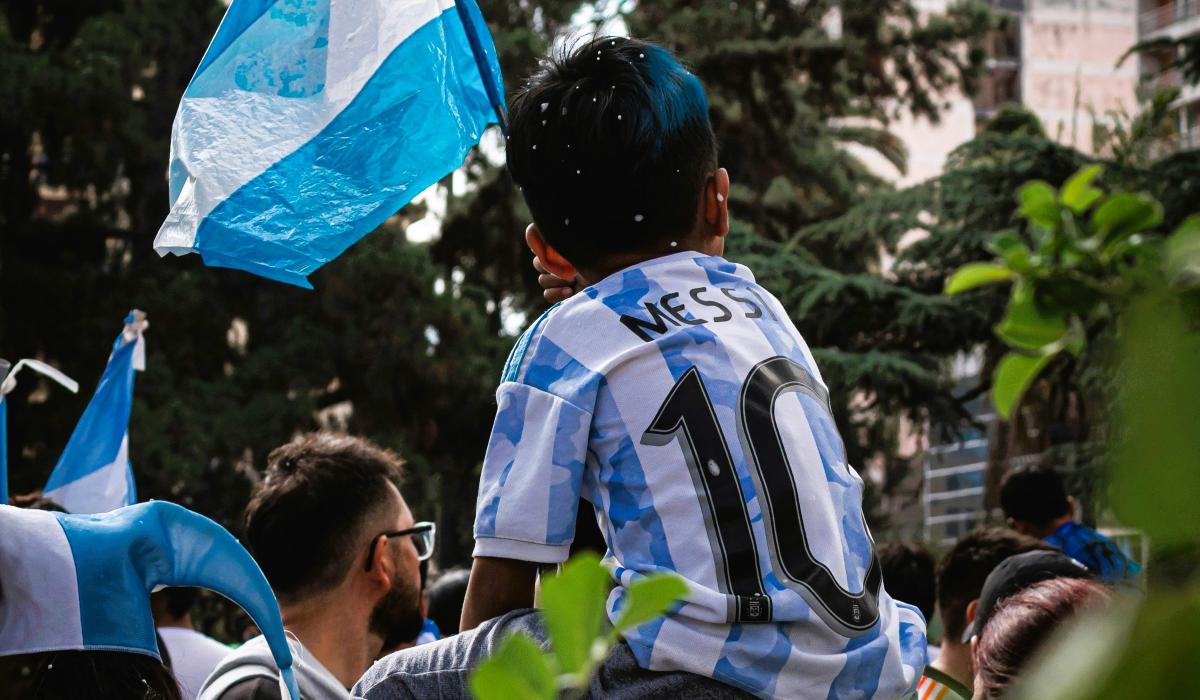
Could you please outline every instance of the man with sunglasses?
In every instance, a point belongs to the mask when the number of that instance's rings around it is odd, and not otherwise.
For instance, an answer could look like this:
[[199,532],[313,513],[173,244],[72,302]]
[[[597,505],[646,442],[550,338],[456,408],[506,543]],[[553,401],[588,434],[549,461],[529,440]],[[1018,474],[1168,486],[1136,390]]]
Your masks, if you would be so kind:
[[[416,637],[423,624],[419,564],[432,555],[435,531],[433,523],[417,522],[396,485],[403,462],[397,455],[360,438],[329,433],[316,433],[301,437],[269,454],[267,473],[255,489],[245,513],[245,543],[260,565],[277,596],[286,630],[290,633],[303,700],[348,699],[348,689],[384,650]],[[220,664],[206,683],[200,700],[258,700],[279,698],[278,674],[261,636],[246,644]]]

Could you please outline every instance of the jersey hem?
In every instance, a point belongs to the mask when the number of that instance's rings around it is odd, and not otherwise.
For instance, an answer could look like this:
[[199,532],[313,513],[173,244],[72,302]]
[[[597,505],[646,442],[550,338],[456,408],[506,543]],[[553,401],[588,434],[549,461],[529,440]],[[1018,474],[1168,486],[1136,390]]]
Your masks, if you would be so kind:
[[473,553],[473,557],[494,557],[546,564],[558,564],[566,561],[570,552],[570,543],[559,545],[527,541],[498,537],[476,536],[476,543]]

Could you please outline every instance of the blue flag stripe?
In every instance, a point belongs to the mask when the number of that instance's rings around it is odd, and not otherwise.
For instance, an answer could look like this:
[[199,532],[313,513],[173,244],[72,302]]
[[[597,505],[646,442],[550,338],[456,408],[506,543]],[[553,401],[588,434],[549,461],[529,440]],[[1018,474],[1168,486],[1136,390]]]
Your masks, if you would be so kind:
[[[245,184],[218,205],[201,223],[194,243],[208,265],[245,269],[276,280],[310,288],[306,276],[368,233],[429,186],[460,165],[488,125],[497,119],[458,10],[451,7],[410,35],[388,57],[348,106],[311,140]],[[330,199],[341,201],[341,208],[330,210]]]

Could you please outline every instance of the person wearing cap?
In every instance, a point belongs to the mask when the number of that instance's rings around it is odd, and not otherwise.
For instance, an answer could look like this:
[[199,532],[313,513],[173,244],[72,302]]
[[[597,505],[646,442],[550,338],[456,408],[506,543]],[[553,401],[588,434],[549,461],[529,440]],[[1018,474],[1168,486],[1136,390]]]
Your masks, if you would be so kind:
[[1083,564],[1105,583],[1114,584],[1129,581],[1140,573],[1141,567],[1133,561],[1110,539],[1075,519],[1076,504],[1074,498],[1068,495],[1061,477],[1051,469],[1033,467],[1015,470],[1006,476],[1000,487],[1000,501],[1009,525],[1018,532],[1044,540]]
[[992,700],[1004,697],[1014,681],[1019,679],[1031,659],[1038,653],[1049,637],[1069,619],[1090,608],[1102,607],[1112,598],[1107,588],[1093,580],[1068,577],[1055,577],[1034,583],[1014,594],[1000,599],[980,635],[971,639],[977,670],[974,686],[973,700]]
[[[432,523],[417,523],[396,485],[403,462],[393,453],[360,438],[324,432],[302,436],[270,453],[266,474],[253,493],[245,512],[245,540],[280,602],[283,620],[297,650],[296,670],[304,700],[348,699],[349,689],[385,648],[416,638],[422,626],[420,564],[432,554],[434,528]],[[254,638],[224,659],[205,683],[199,700],[262,700],[278,698],[276,671],[263,638]]]
[[963,633],[962,640],[967,642],[980,635],[1000,601],[1038,582],[1054,578],[1093,579],[1093,574],[1084,565],[1063,553],[1056,551],[1034,551],[1012,556],[1000,563],[987,578],[982,589],[973,621]]
[[942,621],[943,632],[941,652],[925,669],[918,687],[917,700],[969,700],[975,671],[969,643],[962,640],[963,633],[974,620],[984,582],[997,565],[1013,555],[1036,550],[1049,551],[1054,549],[1044,542],[1004,528],[979,528],[960,538],[938,563],[936,578],[936,607]]
[[182,696],[175,680],[163,663],[165,655],[158,643],[148,596],[158,586],[194,586],[213,590],[242,607],[263,632],[271,660],[278,670],[279,697],[301,700],[277,603],[263,574],[247,551],[220,525],[179,505],[158,501],[129,506],[98,515],[74,515],[0,505],[0,663],[0,689],[16,697],[85,697],[91,700],[157,699],[174,700]]

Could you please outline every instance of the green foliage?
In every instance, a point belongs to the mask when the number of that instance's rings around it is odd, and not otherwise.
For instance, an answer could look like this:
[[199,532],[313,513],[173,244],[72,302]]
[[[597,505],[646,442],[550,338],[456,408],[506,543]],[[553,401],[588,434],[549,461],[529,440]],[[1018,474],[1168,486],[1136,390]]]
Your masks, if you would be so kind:
[[[1117,365],[1108,367],[1118,378],[1114,463],[1111,490],[1112,505],[1124,522],[1144,530],[1157,547],[1194,548],[1200,541],[1200,523],[1194,516],[1196,498],[1200,491],[1200,472],[1196,468],[1196,455],[1200,453],[1200,431],[1196,430],[1200,402],[1200,281],[1190,275],[1168,275],[1151,276],[1119,309],[1120,350]],[[1082,618],[1051,640],[1013,697],[1043,700],[1098,700],[1102,698],[1179,698],[1200,696],[1200,682],[1192,671],[1200,650],[1200,584],[1193,557],[1189,582],[1181,586],[1153,586],[1145,599],[1120,599],[1112,609]],[[1164,245],[1167,271],[1194,270],[1200,263],[1200,246],[1196,246],[1200,216],[1190,217]]]
[[550,653],[544,652],[528,637],[519,633],[508,637],[493,656],[478,666],[469,679],[469,685],[474,696],[480,700],[519,698],[552,700],[567,692],[569,696],[582,694],[595,671],[607,656],[622,633],[661,615],[686,594],[687,589],[682,579],[673,574],[656,574],[640,578],[627,588],[616,624],[607,630],[606,600],[611,580],[609,572],[594,555],[584,554],[571,559],[557,576],[543,580],[541,598],[543,615],[550,640]]
[[[1117,310],[1143,288],[1148,280],[1164,272],[1160,263],[1159,238],[1147,238],[1163,221],[1163,206],[1147,193],[1118,192],[1108,195],[1091,184],[1103,173],[1099,164],[1081,169],[1057,191],[1042,180],[1028,183],[1018,191],[1019,214],[1029,222],[1030,240],[1028,244],[1009,232],[997,235],[992,247],[1000,256],[996,263],[975,263],[960,268],[946,288],[947,295],[985,284],[1014,280],[1006,313],[995,329],[998,337],[1012,349],[998,364],[993,380],[993,400],[1001,417],[1009,418],[1034,380],[1063,351],[1078,355],[1084,350],[1089,331],[1108,322]],[[1195,246],[1196,218],[1187,220],[1170,239],[1177,270],[1187,269],[1188,262],[1180,262]]]

